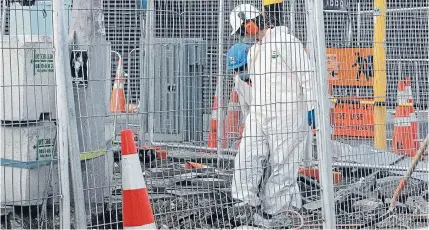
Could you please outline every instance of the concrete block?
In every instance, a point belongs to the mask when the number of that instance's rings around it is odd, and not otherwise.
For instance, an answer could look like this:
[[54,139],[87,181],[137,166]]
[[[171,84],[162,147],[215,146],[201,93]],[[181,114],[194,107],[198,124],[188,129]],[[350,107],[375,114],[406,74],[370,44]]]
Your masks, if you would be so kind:
[[[56,125],[52,122],[41,122],[23,126],[0,126],[1,178],[0,182],[2,195],[0,199],[2,204],[11,204],[27,206],[28,205],[37,205],[43,202],[42,198],[46,198],[51,191],[48,185],[50,180],[54,181],[53,177],[58,175],[57,160],[57,153],[54,148],[56,140]],[[54,191],[58,189],[58,184],[53,182]]]
[[54,65],[54,58],[52,46],[52,38],[49,36],[42,36],[20,35],[18,36],[9,36],[5,37],[0,41],[2,49],[2,55],[0,55],[0,63],[4,63],[0,67],[0,101],[0,120],[9,121],[37,121],[43,116],[47,116],[56,119],[56,111]]

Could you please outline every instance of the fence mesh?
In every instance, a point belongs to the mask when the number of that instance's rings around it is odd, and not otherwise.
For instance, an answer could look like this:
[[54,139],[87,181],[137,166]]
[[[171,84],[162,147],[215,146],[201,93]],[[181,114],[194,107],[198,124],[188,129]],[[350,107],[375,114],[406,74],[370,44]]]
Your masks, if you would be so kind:
[[[140,160],[157,227],[174,229],[215,228],[229,229],[245,225],[267,228],[323,228],[327,221],[324,199],[331,195],[337,228],[410,228],[427,227],[428,195],[427,157],[422,158],[400,195],[395,213],[387,213],[396,188],[416,152],[428,133],[429,67],[429,2],[416,0],[397,0],[323,1],[324,28],[315,27],[318,3],[314,0],[291,0],[281,3],[277,27],[268,30],[260,43],[252,36],[230,35],[235,21],[230,16],[232,9],[241,4],[251,4],[268,18],[269,12],[260,0],[203,1],[189,0],[65,0],[64,5],[70,58],[66,62],[73,80],[73,89],[67,92],[74,100],[77,126],[78,148],[81,171],[70,171],[72,176],[82,177],[82,189],[59,179],[63,168],[58,153],[58,93],[55,59],[52,1],[11,1],[2,1],[0,85],[1,217],[2,228],[61,228],[67,215],[71,215],[71,228],[83,226],[75,220],[81,213],[85,218],[87,228],[123,229],[120,133],[123,129],[133,129]],[[250,45],[248,70],[251,87],[228,69],[228,50],[238,43]],[[63,185],[69,184],[72,192],[71,213],[65,213],[61,206]],[[326,176],[322,167],[327,157],[332,163],[333,194],[326,194]],[[317,56],[319,33],[324,29],[326,56]],[[321,118],[330,122],[329,137],[321,137]],[[321,89],[322,85],[328,88],[329,108],[323,108]],[[243,89],[253,94],[248,106],[242,105]],[[308,125],[308,112],[315,109],[315,128]],[[319,59],[326,62],[327,73],[317,64]],[[387,31],[384,39],[376,42],[381,30]],[[385,53],[386,66],[380,65],[381,52]],[[82,209],[74,210],[80,200],[85,205]],[[386,20],[386,26],[374,23],[382,18]],[[75,197],[76,189],[83,191],[83,197]],[[322,152],[322,145],[327,143],[329,152]],[[121,94],[122,82],[124,99],[112,96]],[[387,9],[385,14],[379,4],[385,3]]]

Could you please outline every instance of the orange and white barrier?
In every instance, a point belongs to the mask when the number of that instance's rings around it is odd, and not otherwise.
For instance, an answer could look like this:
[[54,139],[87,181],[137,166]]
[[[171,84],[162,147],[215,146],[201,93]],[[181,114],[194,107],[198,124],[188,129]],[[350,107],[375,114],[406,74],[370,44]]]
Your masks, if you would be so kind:
[[122,113],[126,112],[125,93],[124,88],[125,80],[123,76],[124,75],[123,70],[123,66],[122,59],[119,59],[117,68],[115,76],[114,84],[110,101],[110,112],[113,113]]
[[393,143],[392,150],[394,153],[403,154],[414,156],[419,146],[419,142],[417,141],[418,135],[418,126],[414,108],[413,105],[413,100],[411,92],[411,83],[408,77],[405,81],[401,80],[398,83],[398,87],[397,100],[398,104],[395,110],[395,118],[393,136]]
[[121,131],[122,177],[122,203],[123,227],[126,229],[156,229],[155,221],[147,189],[141,168],[140,162],[135,143],[133,133],[131,129]]
[[[210,123],[210,128],[208,136],[208,147],[211,148],[217,148],[217,141],[218,143],[217,136],[217,122],[225,122],[223,121],[219,121],[217,120],[218,116],[217,117],[218,105],[218,98],[221,92],[220,91],[218,86],[219,80],[218,78],[217,83],[216,91],[215,93],[213,105],[212,116]],[[224,140],[222,140],[222,147],[225,148],[226,146],[226,141]],[[223,130],[225,130],[225,126],[223,126]]]

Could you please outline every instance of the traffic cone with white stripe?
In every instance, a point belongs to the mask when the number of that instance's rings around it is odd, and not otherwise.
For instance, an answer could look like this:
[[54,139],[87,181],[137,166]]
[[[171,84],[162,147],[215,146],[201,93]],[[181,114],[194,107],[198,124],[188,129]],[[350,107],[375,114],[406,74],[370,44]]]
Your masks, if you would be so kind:
[[115,77],[114,84],[110,101],[110,112],[113,113],[122,113],[126,112],[125,97],[125,93],[124,88],[125,80],[123,76],[124,76],[122,59],[119,59]]
[[[210,128],[208,136],[208,147],[212,148],[216,148],[218,140],[217,139],[217,122],[220,122],[216,119],[218,118],[217,113],[218,109],[218,97],[221,93],[218,86],[219,80],[220,79],[217,79],[217,83],[216,90],[214,98],[213,106],[212,115],[210,123]],[[222,147],[225,148],[226,146],[226,141],[222,139]],[[225,133],[225,125],[223,125],[223,133]],[[223,121],[219,121],[223,123],[225,122]]]
[[405,81],[400,80],[398,83],[398,89],[397,98],[398,104],[395,110],[395,120],[393,134],[393,141],[392,152],[400,154],[404,154],[412,156],[414,155],[417,149],[419,144],[417,140],[418,136],[418,125],[416,121],[416,117],[415,112],[413,105],[413,101],[411,93],[411,85],[408,77]]
[[132,129],[127,129],[122,131],[121,132],[122,175],[122,204],[123,226],[126,229],[156,229],[155,221],[144,179],[141,168],[140,162],[135,143]]
[[[411,81],[410,77],[406,77],[404,82],[404,86],[403,90],[404,92],[403,96],[405,101],[406,99],[406,104],[411,107],[410,112],[411,124],[413,136],[413,137],[416,141],[418,137],[418,128],[417,117],[415,112],[415,108],[413,107],[414,103],[414,100],[412,94]],[[419,146],[419,142],[415,145]]]
[[239,101],[239,97],[237,91],[233,89],[230,96],[230,100],[228,106],[225,128],[225,135],[228,143],[228,147],[232,148],[236,148],[237,145],[233,143],[238,142],[241,138],[242,133],[243,125],[240,118],[241,109]]

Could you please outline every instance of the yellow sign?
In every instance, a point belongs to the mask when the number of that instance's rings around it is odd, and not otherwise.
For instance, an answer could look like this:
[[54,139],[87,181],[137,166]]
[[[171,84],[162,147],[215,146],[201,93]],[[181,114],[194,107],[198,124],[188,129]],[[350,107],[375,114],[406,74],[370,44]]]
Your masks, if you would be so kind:
[[284,1],[282,0],[263,0],[263,6],[274,4],[278,3],[282,3]]

